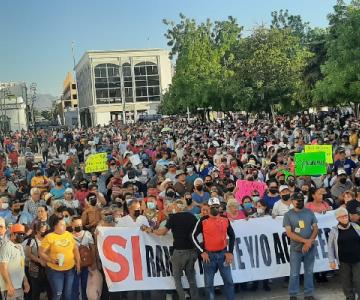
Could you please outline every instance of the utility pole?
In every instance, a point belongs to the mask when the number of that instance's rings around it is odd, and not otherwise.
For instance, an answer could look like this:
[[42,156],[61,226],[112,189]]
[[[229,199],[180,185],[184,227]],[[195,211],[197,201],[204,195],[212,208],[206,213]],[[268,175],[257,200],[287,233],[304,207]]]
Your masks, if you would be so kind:
[[34,108],[34,104],[36,100],[37,96],[36,97],[37,84],[33,82],[30,86],[30,91],[32,92],[31,101],[31,105],[30,109],[31,113],[31,120],[33,128],[34,130],[35,128],[35,123]]

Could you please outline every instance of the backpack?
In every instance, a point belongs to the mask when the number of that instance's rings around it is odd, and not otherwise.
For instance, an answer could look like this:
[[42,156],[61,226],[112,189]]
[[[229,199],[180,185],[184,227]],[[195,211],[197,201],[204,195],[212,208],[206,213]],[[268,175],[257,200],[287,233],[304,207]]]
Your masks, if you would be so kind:
[[89,247],[82,245],[82,242],[85,236],[86,232],[84,232],[84,234],[80,242],[79,248],[80,260],[80,266],[83,267],[88,267],[92,265],[93,263],[93,258]]

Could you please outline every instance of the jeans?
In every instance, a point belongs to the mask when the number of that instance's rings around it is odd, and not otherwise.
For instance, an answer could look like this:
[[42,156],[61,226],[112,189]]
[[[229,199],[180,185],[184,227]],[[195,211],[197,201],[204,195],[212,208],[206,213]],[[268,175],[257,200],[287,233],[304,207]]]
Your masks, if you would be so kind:
[[195,249],[190,249],[188,250],[174,250],[172,257],[171,255],[171,260],[173,272],[173,275],[177,292],[180,300],[185,300],[185,295],[184,290],[182,286],[181,278],[185,270],[185,274],[189,283],[191,296],[192,299],[197,299],[198,296],[195,275],[194,264],[197,259],[197,253]]
[[313,274],[313,270],[315,259],[315,247],[312,247],[307,253],[303,253],[299,251],[295,251],[291,250],[290,255],[290,274],[288,291],[290,296],[295,296],[299,293],[300,285],[300,279],[299,279],[301,264],[303,261],[304,265],[304,293],[305,297],[308,296],[313,296],[314,290]]
[[81,273],[79,274],[75,274],[73,283],[72,294],[72,300],[78,300],[80,299],[80,295],[79,284],[80,282],[81,290],[81,299],[84,300],[88,300],[86,292],[87,287],[88,273],[89,275],[88,267],[82,267],[81,269]]
[[341,281],[343,292],[347,300],[354,300],[356,299],[355,295],[356,293],[360,296],[360,263],[348,263],[340,262],[339,266],[339,270]]
[[47,267],[46,270],[46,274],[51,287],[52,293],[52,300],[61,300],[59,299],[67,300],[71,300],[73,283],[75,274],[75,270],[74,268],[66,271],[58,271]]
[[208,252],[210,262],[206,263],[204,262],[203,266],[204,270],[204,277],[205,287],[209,300],[215,300],[214,279],[215,274],[219,269],[219,271],[224,283],[224,292],[227,300],[235,300],[234,287],[231,271],[231,267],[225,263],[225,256],[226,250],[216,252]]

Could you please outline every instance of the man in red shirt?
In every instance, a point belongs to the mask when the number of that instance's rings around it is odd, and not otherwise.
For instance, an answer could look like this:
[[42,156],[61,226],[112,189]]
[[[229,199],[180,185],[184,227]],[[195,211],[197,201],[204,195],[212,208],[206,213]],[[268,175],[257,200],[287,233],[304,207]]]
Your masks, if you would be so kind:
[[[203,261],[205,287],[210,300],[215,300],[214,283],[214,279],[215,273],[219,270],[224,283],[224,289],[227,300],[235,300],[234,290],[234,286],[230,267],[233,261],[233,254],[235,235],[229,220],[225,217],[220,216],[219,212],[220,204],[220,200],[217,198],[210,198],[208,202],[210,209],[210,216],[205,216],[198,221],[194,229],[192,236],[194,244],[201,253]],[[202,247],[197,238],[202,233],[204,242]],[[229,237],[229,243],[227,243],[227,237]]]

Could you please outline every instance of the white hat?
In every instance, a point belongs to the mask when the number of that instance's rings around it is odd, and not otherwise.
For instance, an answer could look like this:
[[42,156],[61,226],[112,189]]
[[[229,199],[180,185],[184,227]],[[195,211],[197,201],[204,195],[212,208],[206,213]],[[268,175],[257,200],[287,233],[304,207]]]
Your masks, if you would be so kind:
[[198,181],[200,184],[203,184],[203,180],[200,178],[196,178],[194,181],[194,187]]
[[343,175],[347,175],[346,171],[344,169],[340,168],[339,168],[337,172],[337,174],[338,176]]
[[209,199],[208,202],[209,206],[216,205],[220,205],[220,200],[218,198],[214,197],[213,197]]
[[71,188],[66,188],[64,192],[65,193],[72,193],[73,195],[73,189]]
[[336,219],[337,218],[341,216],[345,216],[344,215],[348,216],[348,212],[346,208],[342,207],[338,208],[335,212]]
[[289,186],[287,185],[282,185],[279,187],[279,191],[280,193],[286,189],[290,190],[289,189]]

